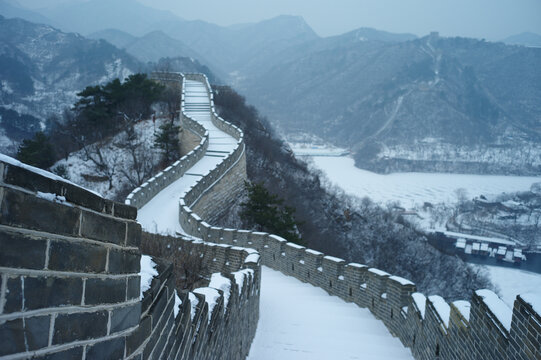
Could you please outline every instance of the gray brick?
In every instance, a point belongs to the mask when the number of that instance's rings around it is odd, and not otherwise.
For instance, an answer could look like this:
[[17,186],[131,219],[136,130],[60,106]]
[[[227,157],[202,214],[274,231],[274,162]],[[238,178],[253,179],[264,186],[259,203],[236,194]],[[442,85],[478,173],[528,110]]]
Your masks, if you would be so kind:
[[105,271],[107,255],[107,249],[103,246],[85,243],[70,242],[62,241],[51,241],[50,248],[48,270],[67,271],[91,273],[101,273]]
[[115,309],[112,311],[111,318],[111,326],[110,333],[119,332],[139,324],[141,313],[141,302],[139,302],[134,305],[129,306]]
[[99,360],[104,359],[111,360],[122,359],[124,355],[125,337],[121,337],[101,342],[87,347],[86,354],[86,359],[91,360]]
[[135,220],[137,217],[137,208],[135,207],[119,203],[115,203],[114,208],[114,216],[119,217],[126,219]]
[[21,234],[11,233],[0,233],[0,266],[5,267],[31,269],[43,269],[45,264],[47,243],[46,240],[39,238],[33,238]]
[[126,295],[126,281],[124,278],[118,279],[106,279],[92,278],[86,280],[85,297],[85,305],[109,304],[112,303],[124,302]]
[[10,320],[0,325],[0,356],[18,353],[26,351],[27,344],[29,350],[35,350],[47,346],[49,332],[50,316],[40,316],[31,318]]
[[85,340],[99,338],[107,335],[108,311],[97,311],[95,312],[68,314],[59,314],[55,319],[53,339],[53,344],[63,344],[79,340]]
[[140,262],[141,256],[138,251],[129,251],[125,250],[111,249],[109,255],[109,263],[108,272],[112,274],[116,274],[139,273],[140,269]]
[[128,227],[127,242],[126,246],[129,246],[136,247],[140,248],[141,242],[141,237],[142,229],[140,224],[133,222],[128,222]]
[[127,300],[138,298],[139,298],[140,294],[140,277],[138,276],[133,276],[135,277],[131,277],[128,279]]
[[79,231],[79,218],[80,210],[76,208],[55,203],[18,191],[11,189],[6,189],[1,208],[0,219],[0,223],[7,225],[12,226],[64,235],[77,235]]
[[86,211],[83,212],[81,231],[81,235],[87,238],[124,246],[126,233],[126,223],[122,221],[102,215]]
[[25,308],[28,310],[40,309],[68,305],[80,305],[82,297],[82,279],[78,278],[38,277],[40,278],[28,277],[24,278]]
[[7,289],[5,297],[4,313],[10,313],[22,311],[22,282],[20,277],[13,278],[7,278]]

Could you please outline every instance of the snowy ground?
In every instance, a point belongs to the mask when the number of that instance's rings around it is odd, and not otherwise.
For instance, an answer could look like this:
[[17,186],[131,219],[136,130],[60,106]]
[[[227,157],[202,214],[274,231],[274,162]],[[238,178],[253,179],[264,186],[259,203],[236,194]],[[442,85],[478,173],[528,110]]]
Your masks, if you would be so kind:
[[[65,166],[69,180],[86,188],[94,191],[109,199],[116,199],[118,194],[123,191],[127,187],[135,188],[135,184],[130,184],[124,173],[132,174],[133,161],[130,152],[126,148],[122,148],[121,143],[125,142],[126,132],[121,132],[112,139],[108,139],[101,144],[97,145],[101,151],[104,158],[109,165],[109,168],[114,168],[113,179],[113,186],[109,188],[109,181],[90,181],[85,179],[85,175],[105,175],[97,170],[95,164],[85,156],[84,150],[71,153],[67,159],[62,159],[52,166],[53,170],[59,166]],[[154,146],[155,131],[161,125],[170,120],[163,118],[157,118],[155,127],[150,119],[139,122],[134,127],[138,142],[140,143],[139,156],[139,160],[142,162],[141,153],[144,153],[149,163],[154,164],[158,163],[160,156],[160,150]],[[97,159],[98,155],[94,154],[92,156]],[[92,149],[93,145],[88,148]]]
[[532,184],[541,181],[541,177],[499,176],[487,175],[473,175],[426,173],[400,173],[381,175],[354,167],[354,160],[349,157],[312,157],[315,166],[324,172],[332,183],[343,189],[346,193],[360,197],[368,196],[374,201],[384,204],[393,201],[399,201],[405,208],[412,208],[416,206],[422,206],[424,202],[437,203],[455,203],[457,199],[455,191],[460,188],[465,189],[469,198],[481,195],[490,195],[529,190]]
[[397,338],[393,338],[381,321],[377,320],[369,311],[330,295],[323,290],[262,266],[260,317],[256,335],[249,354],[248,360],[279,360],[358,359],[413,359],[409,349],[405,348]]
[[[519,294],[533,294],[539,299],[541,299],[541,274],[539,274],[515,268],[502,267],[496,266],[490,266],[484,265],[488,272],[493,284],[499,287],[501,297],[504,302],[512,308],[516,297]],[[480,265],[472,265],[475,266],[482,266]]]

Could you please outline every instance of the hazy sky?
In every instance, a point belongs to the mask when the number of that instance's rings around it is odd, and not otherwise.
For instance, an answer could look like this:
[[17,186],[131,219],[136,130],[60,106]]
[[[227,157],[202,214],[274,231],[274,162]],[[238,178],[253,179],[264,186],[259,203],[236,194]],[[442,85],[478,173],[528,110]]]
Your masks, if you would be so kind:
[[517,33],[529,31],[541,34],[541,0],[335,0],[329,1],[313,0],[138,0],[142,3],[156,8],[167,9],[186,19],[199,19],[222,25],[257,21],[282,14],[301,15],[317,33],[323,36],[340,34],[359,27],[371,27],[394,32],[409,32],[419,35],[424,35],[434,30],[439,31],[443,35],[459,35],[498,40]]
[[[186,19],[193,20],[198,19],[221,25],[251,22],[255,22],[283,14],[303,16],[308,23],[319,35],[326,36],[340,34],[361,27],[370,27],[393,32],[409,32],[418,35],[425,35],[432,31],[438,31],[445,36],[464,36],[500,40],[508,36],[527,31],[541,34],[541,0],[334,0],[330,1],[316,0],[136,0],[150,7],[168,10]],[[80,2],[86,0],[17,0],[29,7],[40,7],[67,2]]]

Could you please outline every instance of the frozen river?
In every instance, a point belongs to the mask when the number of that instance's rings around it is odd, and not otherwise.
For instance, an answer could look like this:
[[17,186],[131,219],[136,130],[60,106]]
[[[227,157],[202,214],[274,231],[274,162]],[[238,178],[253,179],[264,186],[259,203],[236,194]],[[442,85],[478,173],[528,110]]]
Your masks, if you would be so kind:
[[398,173],[383,175],[360,169],[354,166],[354,160],[350,157],[311,157],[315,166],[324,172],[330,181],[335,185],[343,189],[346,193],[360,197],[368,196],[374,201],[384,204],[391,201],[399,201],[403,207],[411,208],[417,205],[421,205],[425,202],[438,203],[442,202],[453,203],[457,201],[456,189],[462,188],[466,190],[469,199],[481,195],[494,195],[506,192],[513,192],[529,190],[532,184],[536,182],[541,182],[541,177],[478,175],[431,173]]

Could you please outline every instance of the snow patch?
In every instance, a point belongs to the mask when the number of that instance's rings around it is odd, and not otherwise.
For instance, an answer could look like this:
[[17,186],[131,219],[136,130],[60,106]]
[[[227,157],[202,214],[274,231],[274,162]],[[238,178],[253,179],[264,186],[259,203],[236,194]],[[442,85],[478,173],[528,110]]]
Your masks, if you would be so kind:
[[38,191],[37,193],[37,197],[48,201],[70,205],[66,203],[66,198],[63,196],[58,195],[53,193],[46,193]]
[[158,275],[158,271],[155,269],[157,265],[150,256],[146,255],[141,255],[140,264],[140,269],[139,276],[141,277],[140,288],[140,295],[139,299],[143,299],[143,293],[149,289],[150,289],[151,283],[153,278]]
[[497,318],[502,325],[510,332],[511,327],[512,315],[512,310],[493,292],[487,289],[476,290],[476,294],[481,297],[490,310]]
[[463,300],[457,300],[452,303],[455,307],[462,315],[467,321],[469,321],[470,315],[471,306],[470,302]]
[[211,277],[210,284],[209,282],[209,287],[221,290],[223,291],[224,301],[224,307],[227,312],[227,308],[231,292],[231,281],[227,278],[223,276],[219,273],[214,273]]
[[426,299],[425,295],[417,292],[411,295],[413,299],[415,304],[421,315],[422,319],[424,319],[425,315]]
[[197,306],[199,303],[199,299],[191,292],[187,295],[189,295],[189,297],[191,308],[191,317],[192,323],[194,319],[197,311]]
[[389,279],[393,280],[400,283],[402,285],[414,285],[414,283],[409,280],[403,278],[398,276],[390,276]]
[[539,294],[533,293],[524,293],[526,294],[521,294],[520,297],[526,302],[532,306],[533,310],[537,312],[537,314],[541,314],[541,298]]
[[439,316],[444,323],[446,327],[447,329],[449,325],[450,310],[450,307],[441,296],[437,295],[433,295],[428,297],[428,298],[434,307]]
[[174,316],[175,318],[178,316],[180,309],[181,304],[182,306],[182,302],[179,296],[178,295],[176,288],[175,291],[175,295],[174,312]]
[[218,300],[220,297],[220,293],[216,289],[209,287],[202,287],[204,288],[199,288],[194,290],[194,294],[195,293],[205,296],[205,302],[207,303],[208,307],[209,316],[208,317],[208,323],[210,323],[212,316],[213,311],[218,302]]

